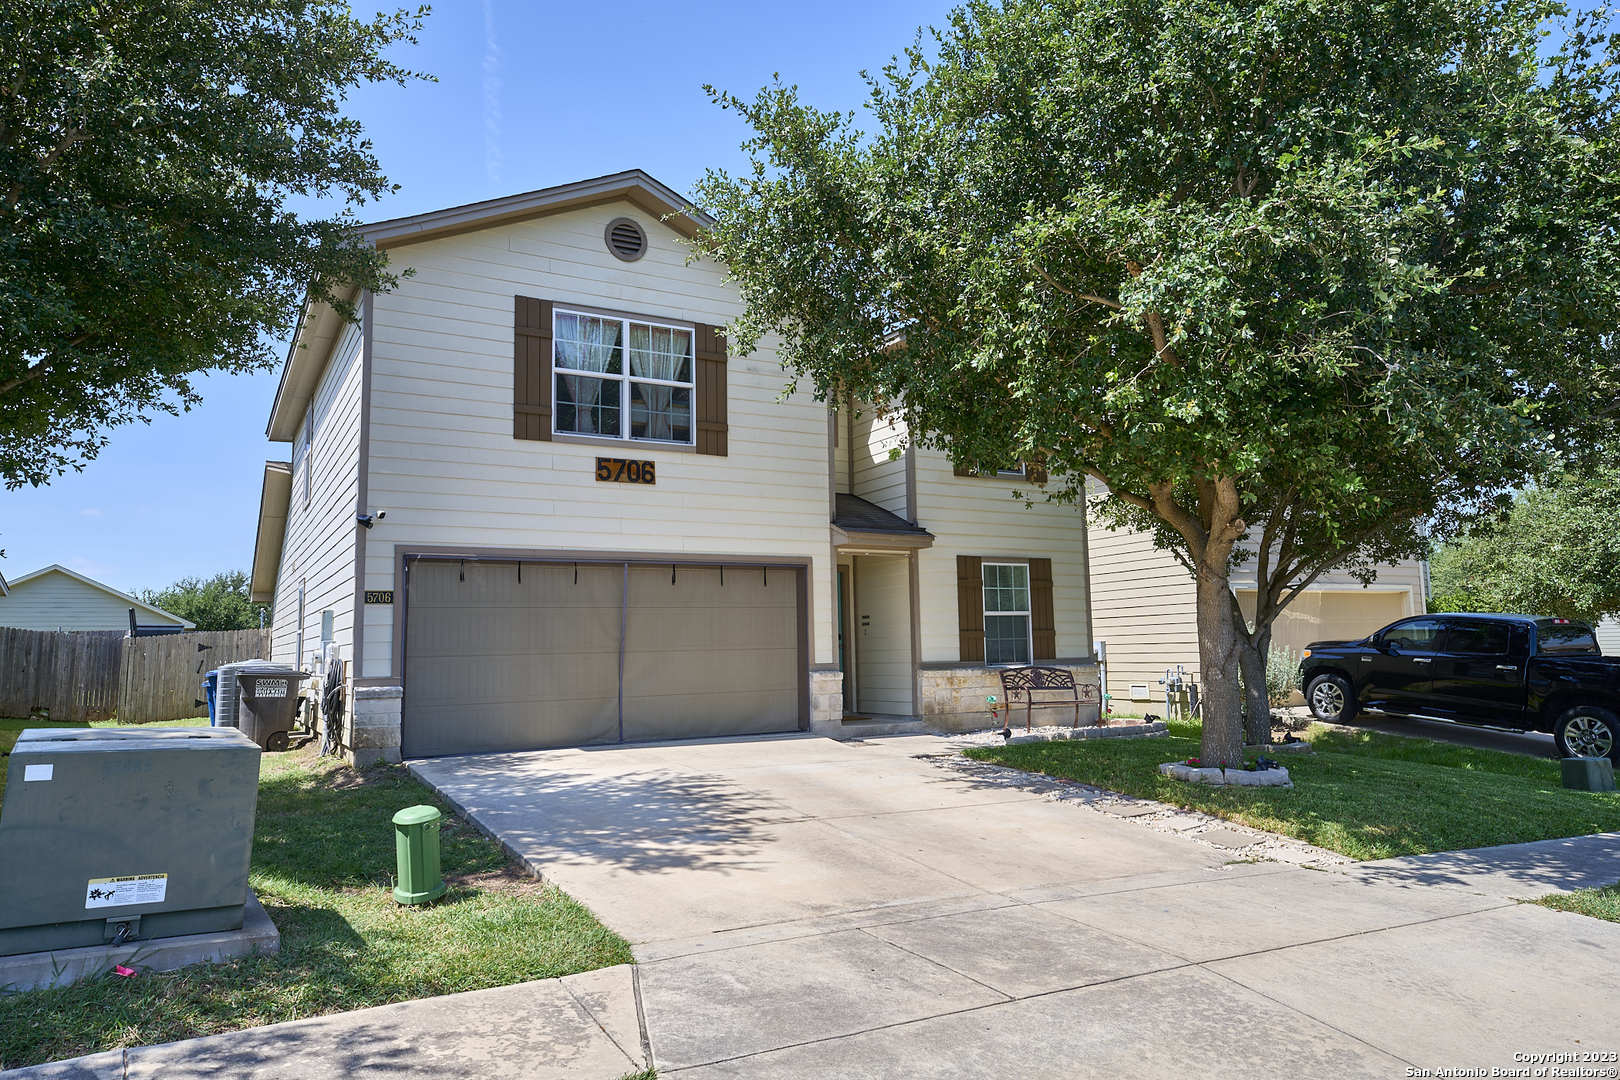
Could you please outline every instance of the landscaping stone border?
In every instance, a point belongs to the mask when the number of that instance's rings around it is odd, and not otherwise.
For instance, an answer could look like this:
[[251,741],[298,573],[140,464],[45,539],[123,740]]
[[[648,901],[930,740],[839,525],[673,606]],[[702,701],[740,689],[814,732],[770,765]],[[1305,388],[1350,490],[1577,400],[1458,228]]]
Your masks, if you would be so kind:
[[1168,762],[1158,765],[1158,772],[1173,779],[1216,786],[1293,787],[1287,768],[1283,767],[1261,770],[1231,769],[1191,766],[1181,762]]
[[1040,730],[1026,734],[1016,734],[1006,741],[1008,744],[1095,739],[1163,736],[1168,734],[1167,725],[1159,720],[1146,723],[1127,725],[1088,725],[1074,728]]

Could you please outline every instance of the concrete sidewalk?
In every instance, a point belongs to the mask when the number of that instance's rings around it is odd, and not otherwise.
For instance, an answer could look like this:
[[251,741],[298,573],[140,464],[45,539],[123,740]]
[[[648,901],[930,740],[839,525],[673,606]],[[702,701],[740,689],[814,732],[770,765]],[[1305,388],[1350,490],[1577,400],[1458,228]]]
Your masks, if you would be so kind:
[[356,1077],[387,1077],[391,1080],[613,1080],[645,1069],[646,1052],[637,1009],[634,968],[623,965],[568,977],[413,1001],[166,1044],[105,1053],[2,1073],[9,1080],[201,1080],[224,1077],[234,1080],[333,1080]]

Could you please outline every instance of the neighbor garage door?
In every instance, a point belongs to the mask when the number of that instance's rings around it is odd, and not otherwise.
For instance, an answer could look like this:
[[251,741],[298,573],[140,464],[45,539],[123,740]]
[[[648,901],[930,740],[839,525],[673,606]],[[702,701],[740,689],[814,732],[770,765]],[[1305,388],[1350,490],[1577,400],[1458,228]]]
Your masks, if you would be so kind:
[[800,714],[799,570],[791,567],[525,563],[412,559],[408,573],[402,749],[407,757],[798,730]]
[[[1272,644],[1297,652],[1313,641],[1359,639],[1408,614],[1410,595],[1407,591],[1339,590],[1307,590],[1284,610],[1273,625]],[[1253,611],[1253,591],[1239,592],[1239,598],[1246,613]]]

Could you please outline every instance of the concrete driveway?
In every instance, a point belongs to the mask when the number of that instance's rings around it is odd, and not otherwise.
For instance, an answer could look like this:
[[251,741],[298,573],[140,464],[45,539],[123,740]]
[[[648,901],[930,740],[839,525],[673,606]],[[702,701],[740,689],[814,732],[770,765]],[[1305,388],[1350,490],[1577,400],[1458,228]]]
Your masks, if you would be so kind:
[[996,778],[950,771],[926,759],[947,749],[932,736],[840,743],[806,736],[432,759],[411,766],[534,869],[578,898],[636,945],[640,1011],[661,1075],[728,1077],[1254,1076],[1258,1073],[1395,1077],[1409,1068],[1512,1067],[1515,1053],[1620,1049],[1611,1014],[1620,994],[1620,926],[1516,903],[1496,887],[1423,884],[1423,875],[1342,874],[1236,860],[1220,849]]

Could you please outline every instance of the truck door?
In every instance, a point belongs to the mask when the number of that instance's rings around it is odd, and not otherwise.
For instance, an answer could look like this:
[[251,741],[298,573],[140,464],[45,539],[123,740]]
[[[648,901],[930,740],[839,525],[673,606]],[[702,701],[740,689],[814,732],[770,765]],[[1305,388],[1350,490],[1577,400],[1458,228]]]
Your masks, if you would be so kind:
[[1442,646],[1432,662],[1433,680],[1429,695],[1432,710],[1460,719],[1484,723],[1511,723],[1519,720],[1525,702],[1525,667],[1529,644],[1528,629],[1505,621],[1451,617],[1443,620]]
[[1374,639],[1375,651],[1364,656],[1362,666],[1367,669],[1363,685],[1362,700],[1373,707],[1387,707],[1398,712],[1422,712],[1426,707],[1433,679],[1433,664],[1440,645],[1441,623],[1437,618],[1418,618],[1395,624],[1385,629]]

